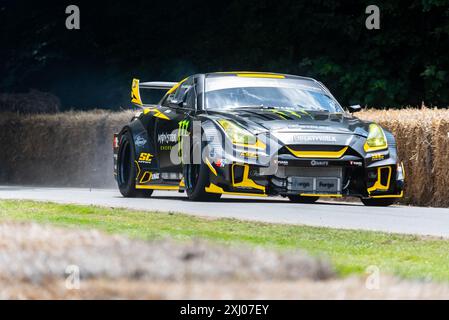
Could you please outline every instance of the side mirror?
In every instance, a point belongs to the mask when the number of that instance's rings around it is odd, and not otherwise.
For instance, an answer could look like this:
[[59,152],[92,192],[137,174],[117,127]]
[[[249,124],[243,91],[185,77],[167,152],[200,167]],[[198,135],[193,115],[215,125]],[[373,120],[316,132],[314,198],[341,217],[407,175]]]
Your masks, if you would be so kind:
[[349,112],[353,113],[361,111],[362,109],[360,105],[350,105],[352,106],[348,106],[347,108]]
[[170,95],[167,100],[169,106],[173,108],[183,108],[184,106],[184,102],[181,100],[179,100],[175,99],[174,95]]

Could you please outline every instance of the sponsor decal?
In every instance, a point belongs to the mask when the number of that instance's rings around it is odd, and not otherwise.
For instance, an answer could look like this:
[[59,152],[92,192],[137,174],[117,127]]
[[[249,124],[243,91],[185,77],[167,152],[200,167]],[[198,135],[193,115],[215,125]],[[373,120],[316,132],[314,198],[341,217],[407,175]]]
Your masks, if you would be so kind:
[[178,123],[178,140],[182,140],[180,139],[182,138],[180,137],[189,135],[188,129],[190,121],[188,120],[183,120],[179,122]]
[[360,161],[350,161],[350,163],[349,161],[350,165],[354,166],[358,166],[360,167],[364,164]]
[[305,189],[307,189],[311,187],[311,186],[310,182],[300,182],[296,184],[298,185],[297,186],[301,187]]
[[216,166],[221,168],[225,166],[226,164],[226,160],[224,159],[218,159],[214,161],[214,162]]
[[152,180],[159,180],[160,178],[160,173],[153,173],[151,179]]
[[141,163],[151,164],[153,156],[152,154],[148,153],[140,153],[139,157],[138,162]]
[[320,181],[319,180],[318,185],[321,188],[331,189],[335,188],[335,183],[330,182],[326,182]]
[[137,136],[135,141],[135,145],[139,147],[141,147],[146,144],[147,140],[141,136]]
[[317,160],[313,160],[310,162],[311,166],[327,166],[329,165],[329,161],[321,161]]
[[293,137],[293,141],[296,142],[300,143],[307,142],[323,142],[327,143],[331,142],[332,143],[337,142],[337,140],[335,136],[325,135],[314,136],[306,135],[294,135]]
[[171,145],[161,145],[160,148],[161,151],[168,151],[172,150],[173,146]]
[[383,160],[385,157],[385,155],[381,154],[373,154],[371,158],[372,161],[376,161]]
[[240,156],[248,158],[257,158],[258,156],[258,154],[253,152],[242,152],[241,151]]
[[162,134],[158,134],[158,143],[161,144],[165,144],[176,143],[177,141],[177,137],[176,133],[160,133]]
[[179,122],[178,123],[177,141],[179,145],[178,154],[178,156],[182,158],[183,137],[188,136],[189,134],[188,130],[190,122],[190,121],[186,119]]
[[287,165],[289,164],[288,161],[284,160],[275,160],[273,161],[279,165]]
[[140,153],[139,158],[140,161],[146,161],[150,160],[153,156],[152,154],[148,153]]

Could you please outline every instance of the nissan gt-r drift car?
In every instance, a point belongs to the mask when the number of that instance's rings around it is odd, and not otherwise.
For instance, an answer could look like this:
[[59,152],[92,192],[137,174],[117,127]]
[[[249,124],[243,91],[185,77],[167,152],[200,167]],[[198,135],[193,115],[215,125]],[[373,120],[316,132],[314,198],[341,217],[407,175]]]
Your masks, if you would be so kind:
[[[248,72],[224,72],[192,75],[178,83],[164,82],[140,82],[134,78],[132,86],[132,102],[143,109],[119,133],[114,135],[114,171],[121,194],[126,197],[150,196],[154,190],[174,190],[186,193],[190,200],[201,201],[218,200],[222,194],[257,196],[284,196],[295,202],[313,203],[320,197],[359,197],[365,205],[387,206],[403,195],[404,175],[403,166],[397,156],[396,143],[392,134],[377,124],[359,120],[351,114],[360,110],[360,106],[351,106],[345,110],[322,83],[310,78],[283,74]],[[168,91],[157,105],[143,104],[141,97],[146,89],[162,89]]]

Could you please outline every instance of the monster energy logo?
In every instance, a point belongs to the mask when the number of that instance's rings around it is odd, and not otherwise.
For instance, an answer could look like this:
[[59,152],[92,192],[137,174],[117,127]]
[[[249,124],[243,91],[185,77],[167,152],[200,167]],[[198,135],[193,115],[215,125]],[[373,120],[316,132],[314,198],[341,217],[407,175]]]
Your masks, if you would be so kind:
[[178,155],[180,157],[182,157],[182,151],[183,141],[183,137],[188,136],[189,134],[188,129],[190,121],[188,120],[183,120],[178,123],[178,146],[179,144]]
[[183,120],[178,123],[178,142],[180,142],[181,136],[187,135],[189,134],[188,129],[187,131],[190,121],[188,120]]

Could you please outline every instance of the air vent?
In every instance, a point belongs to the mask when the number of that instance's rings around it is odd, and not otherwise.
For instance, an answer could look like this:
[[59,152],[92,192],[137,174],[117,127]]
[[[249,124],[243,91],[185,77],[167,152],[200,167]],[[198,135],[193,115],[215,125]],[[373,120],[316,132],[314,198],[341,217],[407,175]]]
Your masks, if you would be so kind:
[[244,166],[238,165],[234,165],[232,171],[233,169],[233,183],[236,184],[240,183],[243,181],[244,173]]

